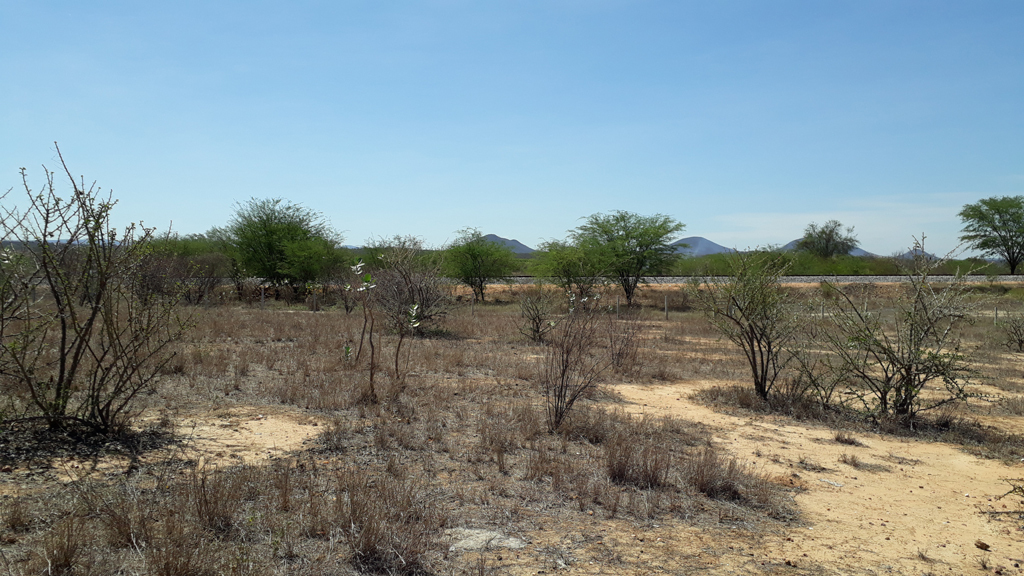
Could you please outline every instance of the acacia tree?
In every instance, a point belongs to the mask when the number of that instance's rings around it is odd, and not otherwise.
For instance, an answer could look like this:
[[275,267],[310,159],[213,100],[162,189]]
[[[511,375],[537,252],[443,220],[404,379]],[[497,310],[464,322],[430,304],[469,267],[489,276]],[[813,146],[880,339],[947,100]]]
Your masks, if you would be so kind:
[[958,214],[964,225],[960,239],[968,245],[988,256],[996,256],[1007,262],[1011,274],[1016,274],[1016,269],[1024,260],[1024,196],[1003,196],[979,200],[976,204],[966,204]]
[[476,298],[483,303],[486,283],[506,278],[517,268],[517,258],[510,248],[502,244],[488,240],[475,228],[462,229],[458,238],[445,252],[445,268],[449,276],[471,287]]
[[790,350],[800,328],[790,300],[782,289],[780,279],[787,267],[785,258],[781,254],[770,252],[747,253],[737,252],[728,256],[730,275],[691,279],[689,291],[697,306],[723,335],[742,349],[747,360],[757,395],[761,398],[767,400],[777,380],[793,357]]
[[607,214],[594,214],[587,218],[586,222],[570,233],[570,237],[574,244],[584,250],[599,254],[607,261],[606,276],[619,284],[623,288],[628,305],[632,305],[636,290],[644,276],[659,274],[668,270],[680,257],[672,243],[685,226],[671,217],[660,214],[646,216],[624,211],[617,211]]
[[535,257],[534,270],[537,275],[547,279],[557,286],[581,300],[591,297],[597,287],[605,282],[605,277],[610,266],[607,252],[592,243],[581,245],[563,241],[550,241],[541,245],[539,252]]
[[243,204],[237,205],[235,213],[225,229],[211,231],[210,236],[222,237],[242,274],[261,278],[275,285],[289,285],[301,293],[306,283],[318,279],[338,264],[335,248],[340,238],[321,213],[279,198],[267,199],[253,198]]
[[855,236],[853,227],[848,227],[844,229],[842,223],[833,219],[820,226],[812,222],[806,227],[804,235],[797,245],[797,249],[806,251],[823,258],[831,258],[836,256],[849,254],[851,250],[855,249],[859,243]]

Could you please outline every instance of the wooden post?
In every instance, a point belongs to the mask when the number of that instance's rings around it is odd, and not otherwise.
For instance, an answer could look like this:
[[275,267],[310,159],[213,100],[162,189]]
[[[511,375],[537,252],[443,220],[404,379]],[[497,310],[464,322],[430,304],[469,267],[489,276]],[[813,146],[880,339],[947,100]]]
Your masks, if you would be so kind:
[[261,295],[260,304],[261,309],[263,309],[265,300],[265,289],[263,285],[261,285],[260,288]]
[[619,316],[619,303],[620,299],[617,295],[616,302],[616,317],[618,320]]
[[824,305],[824,301],[822,301],[820,305],[820,315],[822,320],[823,320],[825,315],[824,310],[825,306]]
[[994,307],[994,324],[998,324],[998,306]]
[[471,316],[475,316],[475,306],[476,298],[475,291],[474,291],[472,296],[471,303]]
[[665,316],[666,322],[669,318],[668,307],[668,297],[667,293],[664,297],[664,304]]

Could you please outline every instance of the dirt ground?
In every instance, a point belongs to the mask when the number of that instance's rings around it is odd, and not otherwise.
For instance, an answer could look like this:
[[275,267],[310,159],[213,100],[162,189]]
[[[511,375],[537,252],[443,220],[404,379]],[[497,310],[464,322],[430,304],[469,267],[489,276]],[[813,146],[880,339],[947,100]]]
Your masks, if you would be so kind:
[[[834,440],[834,431],[816,426],[805,426],[780,419],[741,417],[715,412],[687,399],[697,388],[718,382],[688,382],[655,386],[619,385],[615,389],[631,402],[637,412],[674,415],[700,421],[711,427],[717,442],[771,474],[790,477],[803,488],[795,497],[806,526],[765,540],[757,549],[744,552],[769,560],[819,564],[840,573],[862,574],[980,573],[984,564],[1003,574],[1024,573],[1024,523],[1012,498],[998,499],[1009,487],[1002,479],[1024,477],[1024,465],[1008,466],[996,461],[978,459],[949,444],[861,434],[854,435],[864,446],[843,445]],[[842,455],[856,456],[858,468],[839,461]],[[720,558],[719,566],[724,569],[730,560]]]
[[[714,441],[760,470],[797,489],[793,494],[802,519],[798,524],[758,533],[738,531],[724,543],[721,532],[675,522],[623,528],[623,523],[595,517],[592,523],[572,529],[556,524],[530,534],[524,550],[488,552],[489,567],[511,574],[543,574],[555,569],[564,574],[662,573],[753,574],[1024,574],[1024,517],[1020,513],[1020,502],[1011,497],[999,498],[1009,487],[1002,479],[1024,477],[1024,464],[1009,466],[994,460],[978,459],[949,444],[862,433],[852,434],[861,445],[839,444],[832,429],[773,417],[723,414],[693,402],[689,396],[701,387],[729,382],[692,381],[651,385],[619,384],[612,387],[627,401],[627,412],[670,415],[700,422],[712,429]],[[285,456],[304,447],[320,430],[320,422],[295,408],[234,408],[183,418],[178,433],[189,439],[193,450],[209,461],[220,463],[256,462]]]

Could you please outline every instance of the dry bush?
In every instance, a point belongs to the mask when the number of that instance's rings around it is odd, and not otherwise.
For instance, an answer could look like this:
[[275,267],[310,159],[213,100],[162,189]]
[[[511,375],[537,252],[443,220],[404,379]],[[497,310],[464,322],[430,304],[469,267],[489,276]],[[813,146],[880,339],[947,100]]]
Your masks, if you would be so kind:
[[74,516],[69,516],[57,524],[44,538],[41,544],[41,550],[36,551],[37,556],[36,563],[37,567],[34,571],[43,574],[63,576],[76,574],[80,571],[89,573],[88,559],[84,557],[84,549],[87,544],[83,520]]
[[635,374],[640,366],[640,353],[641,333],[643,326],[641,319],[641,309],[628,309],[615,320],[609,315],[606,321],[605,329],[611,366],[617,373],[627,375]]
[[576,409],[563,424],[560,433],[571,440],[582,440],[594,445],[603,444],[615,435],[624,421],[630,418],[619,409],[609,411],[586,403]]
[[782,509],[780,502],[779,489],[764,476],[755,472],[747,465],[730,456],[722,454],[719,449],[707,446],[680,463],[681,477],[685,483],[712,499],[736,502],[757,508],[769,509],[773,515],[778,515]]
[[2,513],[3,525],[9,530],[16,533],[20,533],[28,531],[32,525],[34,518],[29,509],[23,497],[19,495],[14,495],[4,501],[2,508]]
[[446,512],[438,506],[421,485],[384,476],[375,478],[359,470],[350,469],[338,474],[334,522],[351,552],[353,565],[364,572],[395,574],[418,574],[429,573],[430,555],[436,549],[440,532],[447,524],[448,518]]
[[588,302],[579,302],[571,309],[554,332],[545,357],[542,387],[545,392],[548,430],[552,432],[557,431],[575,403],[594,386],[598,378],[610,363],[607,359],[593,356],[592,352],[597,342],[597,326],[600,319],[599,310]]
[[199,525],[220,537],[228,535],[234,527],[236,515],[240,509],[242,503],[240,491],[233,474],[229,472],[201,468],[193,471],[186,486],[188,503],[191,507],[194,517]]
[[557,324],[555,317],[557,302],[553,295],[544,290],[542,286],[535,286],[521,293],[518,298],[520,313],[520,317],[517,323],[519,333],[536,343],[544,342],[546,335],[554,329]]
[[1000,406],[1009,413],[1016,416],[1024,416],[1024,396],[1004,397],[1000,402]]
[[610,480],[618,484],[630,485],[643,489],[659,488],[668,485],[668,480],[672,458],[665,445],[648,437],[639,437],[626,433],[620,433],[604,444],[604,451],[607,473]]
[[854,454],[843,453],[839,456],[838,460],[839,462],[850,466],[859,469],[864,467],[864,463],[860,461],[859,457]]
[[852,435],[844,431],[836,431],[834,435],[834,440],[838,443],[846,445],[855,446],[865,446],[862,442]]
[[1003,345],[1012,352],[1024,352],[1024,315],[1011,313],[1005,315],[1000,321],[998,325],[1002,338]]

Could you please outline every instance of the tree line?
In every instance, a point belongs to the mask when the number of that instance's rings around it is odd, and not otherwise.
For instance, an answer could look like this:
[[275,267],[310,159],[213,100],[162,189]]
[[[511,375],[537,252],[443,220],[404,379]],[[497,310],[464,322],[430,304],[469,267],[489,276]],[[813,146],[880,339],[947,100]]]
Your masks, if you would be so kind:
[[[40,418],[56,428],[75,424],[103,434],[124,430],[129,423],[134,398],[148,389],[171,357],[168,348],[191,324],[187,306],[213,297],[221,277],[231,277],[241,298],[255,284],[289,290],[293,298],[330,298],[347,313],[362,309],[372,372],[378,365],[373,334],[380,324],[400,336],[391,379],[402,380],[398,357],[402,337],[428,330],[451,309],[452,301],[445,277],[467,285],[482,303],[488,282],[506,277],[522,264],[507,246],[487,240],[476,228],[464,229],[449,247],[427,251],[420,239],[409,236],[372,239],[357,253],[340,248],[341,238],[320,212],[279,199],[252,199],[239,205],[227,224],[202,234],[181,236],[135,225],[116,229],[111,223],[113,196],[74,178],[60,158],[71,189],[69,198],[59,194],[55,173],[44,170],[45,181],[34,190],[22,169],[22,203],[11,202],[10,190],[0,195],[0,348],[1,418]],[[860,313],[843,291],[836,291],[834,357],[847,363],[834,370],[803,370],[813,389],[831,395],[833,379],[867,363],[862,378],[870,382],[878,404],[899,414],[921,410],[917,393],[929,378],[956,383],[964,371],[956,341],[929,341],[961,317],[962,291],[953,291],[937,308],[925,278],[935,269],[933,262],[910,275],[914,289],[902,314],[894,342],[874,316]],[[823,360],[804,355],[779,356],[791,336],[787,303],[778,293],[778,276],[790,267],[785,258],[843,259],[857,243],[852,229],[833,221],[808,225],[796,256],[766,250],[723,256],[727,275],[693,294],[714,323],[747,351],[759,396],[769,400],[783,361],[812,365]],[[590,215],[563,239],[545,242],[530,269],[571,294],[571,309],[586,309],[599,283],[618,285],[630,306],[644,277],[678,269],[681,258],[673,244],[685,226],[670,216],[617,211]],[[1024,255],[1024,197],[999,197],[966,205],[961,212],[964,241],[986,255],[999,256],[1014,273]],[[358,360],[365,344],[361,336],[357,349],[343,351]],[[922,248],[913,252],[917,264],[928,260]],[[879,371],[891,380],[871,381]],[[954,388],[950,397],[961,398],[963,389]],[[945,316],[932,318],[929,310],[941,310]],[[864,345],[843,348],[852,339]],[[543,337],[543,322],[533,332]]]

